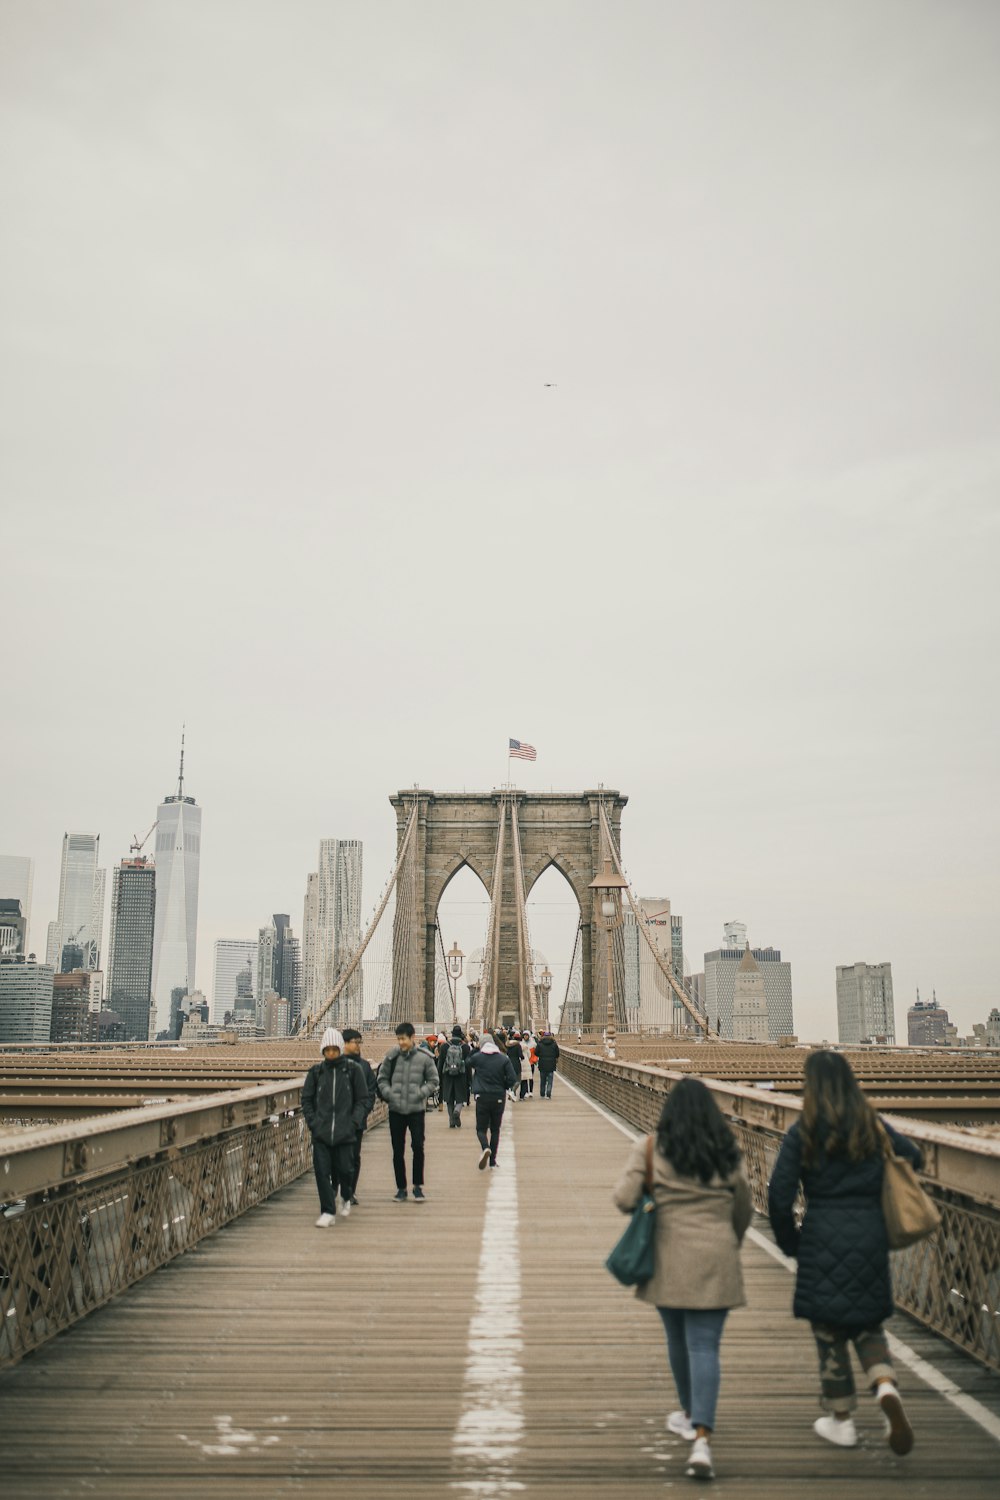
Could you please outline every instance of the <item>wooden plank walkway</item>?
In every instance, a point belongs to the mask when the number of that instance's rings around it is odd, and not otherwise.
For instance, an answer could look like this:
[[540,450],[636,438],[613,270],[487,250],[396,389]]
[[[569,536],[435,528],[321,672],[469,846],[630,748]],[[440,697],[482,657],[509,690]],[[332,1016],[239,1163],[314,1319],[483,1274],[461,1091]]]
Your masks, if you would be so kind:
[[[302,1179],[0,1377],[0,1487],[6,1500],[54,1500],[66,1496],[265,1500],[326,1495],[332,1483],[357,1500],[399,1495],[660,1496],[667,1487],[685,1491],[686,1444],[665,1434],[662,1419],[673,1400],[658,1318],[608,1277],[602,1259],[624,1223],[608,1200],[629,1144],[613,1125],[557,1079],[554,1099],[509,1106],[501,1170],[479,1173],[472,1121],[451,1132],[442,1113],[428,1118],[428,1201],[394,1203],[387,1131],[376,1130],[366,1142],[360,1208],[330,1231],[318,1232],[312,1177]],[[744,1258],[750,1304],[728,1320],[715,1456],[718,1494],[743,1497],[961,1497],[996,1497],[1000,1444],[905,1369],[899,1373],[918,1444],[902,1461],[884,1446],[880,1419],[865,1396],[859,1419],[862,1447],[835,1451],[813,1437],[817,1378],[809,1330],[790,1317],[791,1277],[760,1248],[748,1245]],[[997,1394],[995,1379],[954,1355],[948,1373],[967,1372],[972,1390]],[[934,1341],[900,1318],[897,1333],[926,1352]],[[481,1263],[484,1221],[489,1214],[491,1254]],[[483,1392],[494,1388],[497,1411],[483,1411]],[[470,1362],[469,1329],[478,1331]]]

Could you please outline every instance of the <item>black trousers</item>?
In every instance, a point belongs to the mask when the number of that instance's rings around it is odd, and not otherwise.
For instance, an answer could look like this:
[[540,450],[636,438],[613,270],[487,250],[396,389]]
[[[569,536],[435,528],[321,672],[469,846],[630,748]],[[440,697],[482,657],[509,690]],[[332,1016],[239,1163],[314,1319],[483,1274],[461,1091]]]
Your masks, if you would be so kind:
[[407,1189],[405,1153],[406,1132],[410,1133],[413,1161],[412,1166],[414,1187],[424,1185],[424,1149],[426,1114],[424,1110],[409,1114],[397,1113],[389,1110],[389,1124],[393,1155],[393,1166],[397,1190]]
[[357,1134],[354,1146],[354,1170],[351,1185],[351,1196],[353,1197],[356,1193],[361,1167],[361,1156],[364,1137],[364,1131],[360,1130]]
[[355,1159],[353,1141],[334,1145],[313,1138],[313,1164],[322,1213],[336,1214],[336,1195],[339,1187],[342,1197],[349,1198],[351,1194]]
[[504,1096],[499,1099],[484,1099],[477,1096],[476,1105],[476,1121],[477,1135],[482,1149],[489,1149],[491,1163],[497,1160],[497,1150],[506,1100]]

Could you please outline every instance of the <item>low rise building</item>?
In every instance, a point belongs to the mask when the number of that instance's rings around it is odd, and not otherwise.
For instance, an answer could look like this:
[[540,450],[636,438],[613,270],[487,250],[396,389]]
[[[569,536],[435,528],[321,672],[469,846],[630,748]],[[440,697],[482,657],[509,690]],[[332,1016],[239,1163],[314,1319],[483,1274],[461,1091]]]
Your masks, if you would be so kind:
[[37,962],[34,957],[21,954],[0,955],[0,1043],[49,1043],[51,1030],[54,972],[51,966]]

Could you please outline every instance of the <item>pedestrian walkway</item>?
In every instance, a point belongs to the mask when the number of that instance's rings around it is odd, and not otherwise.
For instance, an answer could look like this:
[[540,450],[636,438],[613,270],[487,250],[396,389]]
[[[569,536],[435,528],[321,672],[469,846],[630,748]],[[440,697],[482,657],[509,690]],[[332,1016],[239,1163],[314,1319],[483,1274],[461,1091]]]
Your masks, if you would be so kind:
[[[65,1496],[270,1500],[328,1495],[334,1483],[354,1500],[440,1496],[651,1497],[691,1488],[682,1471],[688,1445],[664,1433],[663,1416],[673,1403],[659,1320],[604,1272],[602,1260],[624,1224],[608,1196],[629,1147],[620,1130],[557,1077],[553,1099],[508,1105],[497,1172],[482,1171],[470,1111],[460,1131],[449,1131],[444,1113],[428,1116],[426,1202],[394,1203],[388,1132],[379,1128],[366,1142],[359,1208],[335,1228],[320,1232],[310,1173],[0,1377],[0,1482],[6,1500],[53,1500]],[[1000,1443],[909,1371],[899,1373],[918,1444],[908,1459],[896,1459],[882,1441],[881,1420],[865,1398],[859,1420],[862,1445],[854,1451],[832,1450],[813,1436],[817,1382],[809,1330],[790,1317],[791,1277],[760,1244],[746,1245],[747,1307],[732,1314],[723,1343],[723,1383],[714,1451],[717,1495],[758,1500],[792,1497],[995,1497]],[[977,1389],[996,1389],[993,1378],[956,1356],[948,1369],[967,1371]],[[900,1318],[897,1333],[909,1340],[913,1326]]]

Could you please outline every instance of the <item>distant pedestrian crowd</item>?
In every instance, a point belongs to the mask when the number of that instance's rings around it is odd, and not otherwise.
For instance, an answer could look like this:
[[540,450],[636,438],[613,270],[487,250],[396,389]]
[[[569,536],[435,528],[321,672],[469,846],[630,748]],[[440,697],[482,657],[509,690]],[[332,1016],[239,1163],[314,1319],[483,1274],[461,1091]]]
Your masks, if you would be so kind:
[[[368,1120],[378,1097],[387,1104],[397,1201],[414,1200],[424,1202],[426,1113],[430,1109],[447,1109],[449,1128],[461,1129],[463,1109],[474,1099],[479,1170],[496,1169],[502,1122],[507,1102],[533,1098],[537,1070],[540,1099],[550,1099],[559,1057],[559,1044],[547,1029],[541,1035],[498,1028],[480,1035],[455,1024],[450,1037],[438,1032],[418,1038],[414,1025],[407,1021],[396,1026],[396,1045],[387,1052],[376,1072],[361,1054],[362,1034],[356,1030],[328,1028],[321,1038],[322,1060],[308,1070],[302,1092],[302,1111],[313,1140],[313,1161],[320,1203],[319,1228],[332,1228],[339,1214],[345,1218],[357,1206],[362,1146]],[[412,1178],[407,1175],[407,1137],[410,1145]]]

